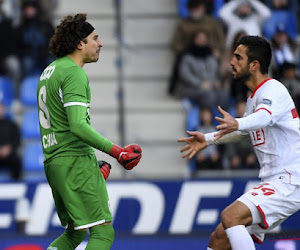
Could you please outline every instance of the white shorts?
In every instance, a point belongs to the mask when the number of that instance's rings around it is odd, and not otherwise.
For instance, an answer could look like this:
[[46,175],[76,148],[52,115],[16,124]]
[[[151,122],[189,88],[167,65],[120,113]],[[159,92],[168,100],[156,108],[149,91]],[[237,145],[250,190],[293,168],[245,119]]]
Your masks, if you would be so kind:
[[279,180],[273,180],[275,181],[263,182],[258,186],[251,189],[236,200],[243,202],[250,210],[252,214],[252,225],[246,227],[249,233],[252,237],[254,241],[258,243],[262,243],[264,239],[265,233],[266,233],[280,224],[286,219],[300,209],[300,185],[293,185],[285,183]]

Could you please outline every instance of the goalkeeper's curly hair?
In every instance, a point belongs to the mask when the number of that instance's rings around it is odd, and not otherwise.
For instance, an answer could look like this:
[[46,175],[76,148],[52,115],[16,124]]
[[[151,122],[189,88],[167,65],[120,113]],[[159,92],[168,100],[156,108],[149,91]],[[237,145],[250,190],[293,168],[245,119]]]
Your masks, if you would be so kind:
[[82,38],[83,36],[82,31],[87,19],[87,13],[79,13],[74,16],[70,15],[64,17],[60,23],[56,28],[54,35],[50,38],[49,48],[50,52],[56,57],[59,58],[67,55],[75,51],[76,47],[82,39],[85,42]]

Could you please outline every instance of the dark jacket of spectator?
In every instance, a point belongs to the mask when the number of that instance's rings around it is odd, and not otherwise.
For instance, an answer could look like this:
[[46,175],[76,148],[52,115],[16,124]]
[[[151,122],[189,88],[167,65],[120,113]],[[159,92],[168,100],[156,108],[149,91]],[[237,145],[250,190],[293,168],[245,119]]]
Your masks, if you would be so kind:
[[22,167],[20,158],[18,154],[18,150],[20,145],[20,133],[19,128],[17,124],[11,120],[6,118],[4,115],[4,107],[0,102],[0,168],[5,168],[9,170],[13,179],[17,180],[22,177]]
[[191,42],[193,37],[197,31],[197,30],[201,29],[205,31],[207,35],[209,44],[213,50],[214,54],[221,55],[224,50],[225,36],[222,25],[213,17],[206,13],[205,1],[197,0],[190,0],[188,3],[189,15],[187,18],[183,18],[179,20],[176,27],[174,32],[171,46],[173,50],[177,55],[189,46]]
[[181,98],[187,98],[195,102],[201,107],[208,107],[212,108],[218,105],[226,105],[227,97],[225,92],[220,84],[219,61],[214,55],[211,48],[207,42],[206,33],[200,30],[195,36],[191,45],[183,55],[179,68],[179,77],[180,81],[178,85],[178,93]]
[[22,19],[21,24],[18,31],[18,38],[19,54],[21,59],[23,71],[23,76],[41,72],[53,59],[49,52],[48,47],[49,41],[54,32],[54,27],[49,21],[45,21],[41,18],[40,13],[40,8],[37,2],[33,1],[27,1],[23,3],[22,10]]

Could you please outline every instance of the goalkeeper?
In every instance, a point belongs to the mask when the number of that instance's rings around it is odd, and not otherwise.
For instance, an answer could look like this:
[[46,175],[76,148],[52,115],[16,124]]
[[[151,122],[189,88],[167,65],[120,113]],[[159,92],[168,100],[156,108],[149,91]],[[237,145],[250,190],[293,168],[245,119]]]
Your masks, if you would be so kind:
[[127,170],[134,168],[140,161],[142,154],[140,146],[131,144],[123,148],[105,138],[90,126],[90,116],[89,112],[91,96],[88,78],[82,67],[87,63],[97,62],[102,45],[92,25],[86,21],[86,14],[77,14],[64,17],[57,27],[49,45],[50,51],[57,59],[46,68],[41,75],[37,90],[38,110],[41,139],[45,159],[44,164],[46,177],[51,188],[57,212],[62,225],[66,229],[64,233],[51,243],[47,250],[73,250],[84,240],[88,229],[91,233],[86,249],[91,250],[96,249],[106,250],[110,249],[114,238],[114,230],[111,222],[112,216],[109,207],[109,201],[105,179],[109,176],[110,169],[106,167],[99,170],[99,165],[94,152],[94,148],[112,156]]

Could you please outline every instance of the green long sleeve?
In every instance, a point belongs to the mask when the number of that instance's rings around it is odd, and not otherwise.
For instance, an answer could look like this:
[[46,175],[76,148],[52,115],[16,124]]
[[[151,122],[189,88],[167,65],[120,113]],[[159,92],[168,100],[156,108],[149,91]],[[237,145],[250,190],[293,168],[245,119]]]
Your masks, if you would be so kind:
[[93,147],[97,149],[106,153],[109,153],[114,143],[104,137],[94,129],[93,129],[87,121],[87,117],[86,116],[87,112],[87,108],[82,106],[70,106],[66,108],[67,115],[69,123],[70,131],[84,142]]

